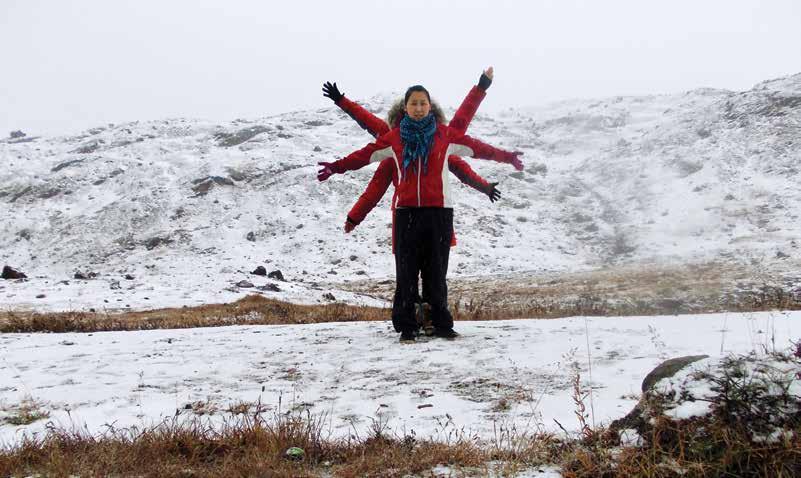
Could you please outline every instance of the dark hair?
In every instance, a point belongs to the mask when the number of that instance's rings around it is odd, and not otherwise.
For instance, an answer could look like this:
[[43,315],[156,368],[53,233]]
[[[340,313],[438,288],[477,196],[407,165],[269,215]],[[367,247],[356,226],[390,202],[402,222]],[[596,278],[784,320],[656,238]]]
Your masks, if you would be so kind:
[[404,99],[404,105],[408,102],[409,98],[413,92],[424,92],[428,98],[428,102],[431,103],[431,98],[429,92],[421,85],[413,85],[407,89]]

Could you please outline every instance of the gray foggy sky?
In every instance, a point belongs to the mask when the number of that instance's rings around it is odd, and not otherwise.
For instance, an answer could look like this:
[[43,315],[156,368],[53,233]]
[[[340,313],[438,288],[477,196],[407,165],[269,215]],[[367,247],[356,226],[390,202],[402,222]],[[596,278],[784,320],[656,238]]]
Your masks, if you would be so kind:
[[32,134],[64,134],[111,122],[183,117],[220,121],[330,106],[319,90],[324,80],[336,81],[348,96],[358,99],[423,83],[440,103],[456,106],[485,66],[495,65],[496,79],[481,109],[492,112],[511,106],[527,106],[568,98],[679,92],[700,86],[744,90],[761,81],[801,71],[801,0],[542,1],[420,0],[335,1],[141,0],[134,2],[107,0],[0,0],[0,138],[17,128]]

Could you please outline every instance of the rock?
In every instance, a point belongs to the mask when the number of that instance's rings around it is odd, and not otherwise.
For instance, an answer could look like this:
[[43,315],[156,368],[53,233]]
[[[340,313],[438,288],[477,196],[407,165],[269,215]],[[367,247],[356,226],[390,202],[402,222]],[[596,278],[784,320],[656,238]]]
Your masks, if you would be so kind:
[[643,393],[651,391],[654,385],[662,379],[671,377],[690,364],[709,357],[708,355],[694,355],[688,356],[673,358],[663,362],[646,375],[641,385],[641,389]]
[[251,274],[262,276],[266,276],[267,274],[267,272],[264,266],[257,266],[256,269],[251,272]]
[[693,355],[673,358],[665,361],[660,364],[647,374],[642,383],[641,388],[643,395],[640,400],[631,411],[624,417],[613,421],[609,426],[609,433],[615,434],[624,429],[633,429],[638,431],[642,436],[646,425],[645,413],[650,394],[653,390],[654,385],[663,379],[672,377],[680,371],[691,364],[703,359],[708,358],[708,355]]
[[271,283],[269,283],[264,285],[256,288],[259,290],[264,291],[276,292],[280,292],[281,290],[278,286],[278,285]]
[[254,284],[246,280],[240,280],[236,285],[241,288],[250,288],[254,287]]
[[26,136],[26,135],[27,134],[20,130],[15,130],[17,131],[11,131],[9,135],[10,138],[15,139],[22,138]]
[[215,185],[222,186],[234,186],[235,184],[231,179],[218,176],[210,176],[202,178],[191,181],[195,185],[191,188],[196,194],[198,196],[206,195]]
[[22,272],[14,269],[6,264],[3,268],[1,277],[4,279],[24,279],[28,276]]
[[322,152],[322,148],[318,146],[315,146],[313,149],[314,152]]
[[35,296],[37,297],[35,298],[40,299],[44,298],[47,296],[44,294],[39,294]]
[[246,240],[250,241],[251,242],[255,242],[256,238],[255,234],[253,231],[249,231],[246,236]]
[[240,130],[234,133],[225,133],[223,132],[215,134],[214,137],[218,142],[217,144],[222,147],[229,147],[236,146],[245,142],[262,133],[269,131],[269,127],[258,125]]
[[333,294],[329,292],[330,293],[327,293],[323,294],[323,299],[330,301],[336,301],[336,300]]
[[51,167],[51,172],[57,172],[63,169],[74,165],[79,164],[85,161],[84,159],[75,159],[77,160],[72,160],[61,163],[52,168]]
[[118,290],[121,289],[121,286],[119,281],[117,280],[111,280],[110,283],[110,289],[114,290]]
[[277,280],[285,282],[286,281],[281,271],[279,270],[275,270],[270,272],[267,276],[268,277]]
[[354,261],[358,259],[359,258],[355,255],[350,255],[349,258],[350,261]]
[[93,279],[97,277],[97,273],[93,272],[91,272],[85,273],[80,271],[76,271],[73,277],[74,279],[85,280]]
[[785,259],[790,257],[789,255],[781,251],[777,251],[776,256],[777,259]]
[[151,250],[162,245],[170,244],[175,241],[167,237],[153,237],[146,240],[144,244],[147,250]]
[[134,280],[134,276],[130,274],[127,274],[123,277],[127,280]]
[[70,151],[70,153],[85,154],[93,153],[99,149],[101,142],[100,140],[94,140],[96,141],[91,141],[82,145],[74,150]]

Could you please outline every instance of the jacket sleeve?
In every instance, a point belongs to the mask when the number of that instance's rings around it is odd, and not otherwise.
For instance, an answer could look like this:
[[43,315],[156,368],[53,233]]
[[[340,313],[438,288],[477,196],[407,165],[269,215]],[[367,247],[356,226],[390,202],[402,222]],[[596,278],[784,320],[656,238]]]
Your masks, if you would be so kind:
[[467,135],[460,135],[456,132],[449,129],[449,135],[454,134],[449,137],[450,144],[448,149],[448,153],[454,155],[495,161],[501,163],[512,164],[516,157],[514,153],[498,148],[494,147]]
[[391,133],[387,133],[365,147],[350,154],[346,157],[332,163],[330,167],[336,173],[341,174],[347,171],[357,170],[373,162],[379,162],[385,159],[393,156],[392,147],[388,137]]
[[466,161],[459,157],[454,155],[448,156],[448,166],[450,171],[463,183],[473,188],[482,193],[486,194],[490,187],[488,182],[475,172]]
[[392,182],[393,169],[394,165],[391,159],[385,159],[379,165],[365,191],[360,197],[349,212],[347,217],[356,225],[360,224],[381,199]]
[[365,130],[375,138],[378,138],[390,130],[389,126],[382,120],[360,105],[343,96],[336,104],[353,119]]
[[459,107],[448,125],[458,134],[465,134],[468,127],[482,101],[486,97],[486,92],[477,86],[474,85]]

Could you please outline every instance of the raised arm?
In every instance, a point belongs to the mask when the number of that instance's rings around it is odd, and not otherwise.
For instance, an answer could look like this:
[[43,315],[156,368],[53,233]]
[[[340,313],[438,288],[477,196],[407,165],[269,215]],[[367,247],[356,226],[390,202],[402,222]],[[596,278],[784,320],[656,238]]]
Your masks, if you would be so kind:
[[317,177],[319,181],[325,181],[333,174],[340,174],[347,171],[359,169],[373,162],[378,162],[393,155],[391,144],[386,138],[392,133],[390,132],[377,139],[377,140],[339,160],[334,162],[318,162],[322,167],[318,172]]
[[481,74],[478,85],[472,87],[470,91],[457,110],[448,126],[460,134],[464,134],[473,118],[482,101],[486,95],[486,91],[491,84],[494,73],[493,67],[490,67]]
[[458,156],[452,155],[448,157],[448,165],[450,172],[454,174],[461,182],[487,195],[492,203],[501,198],[501,193],[496,187],[498,183],[489,183],[485,180],[472,169],[468,163]]
[[335,83],[325,82],[322,89],[324,96],[329,98],[353,119],[365,130],[375,138],[378,138],[390,130],[389,126],[382,120],[361,106],[345,97],[344,93],[341,93]]

